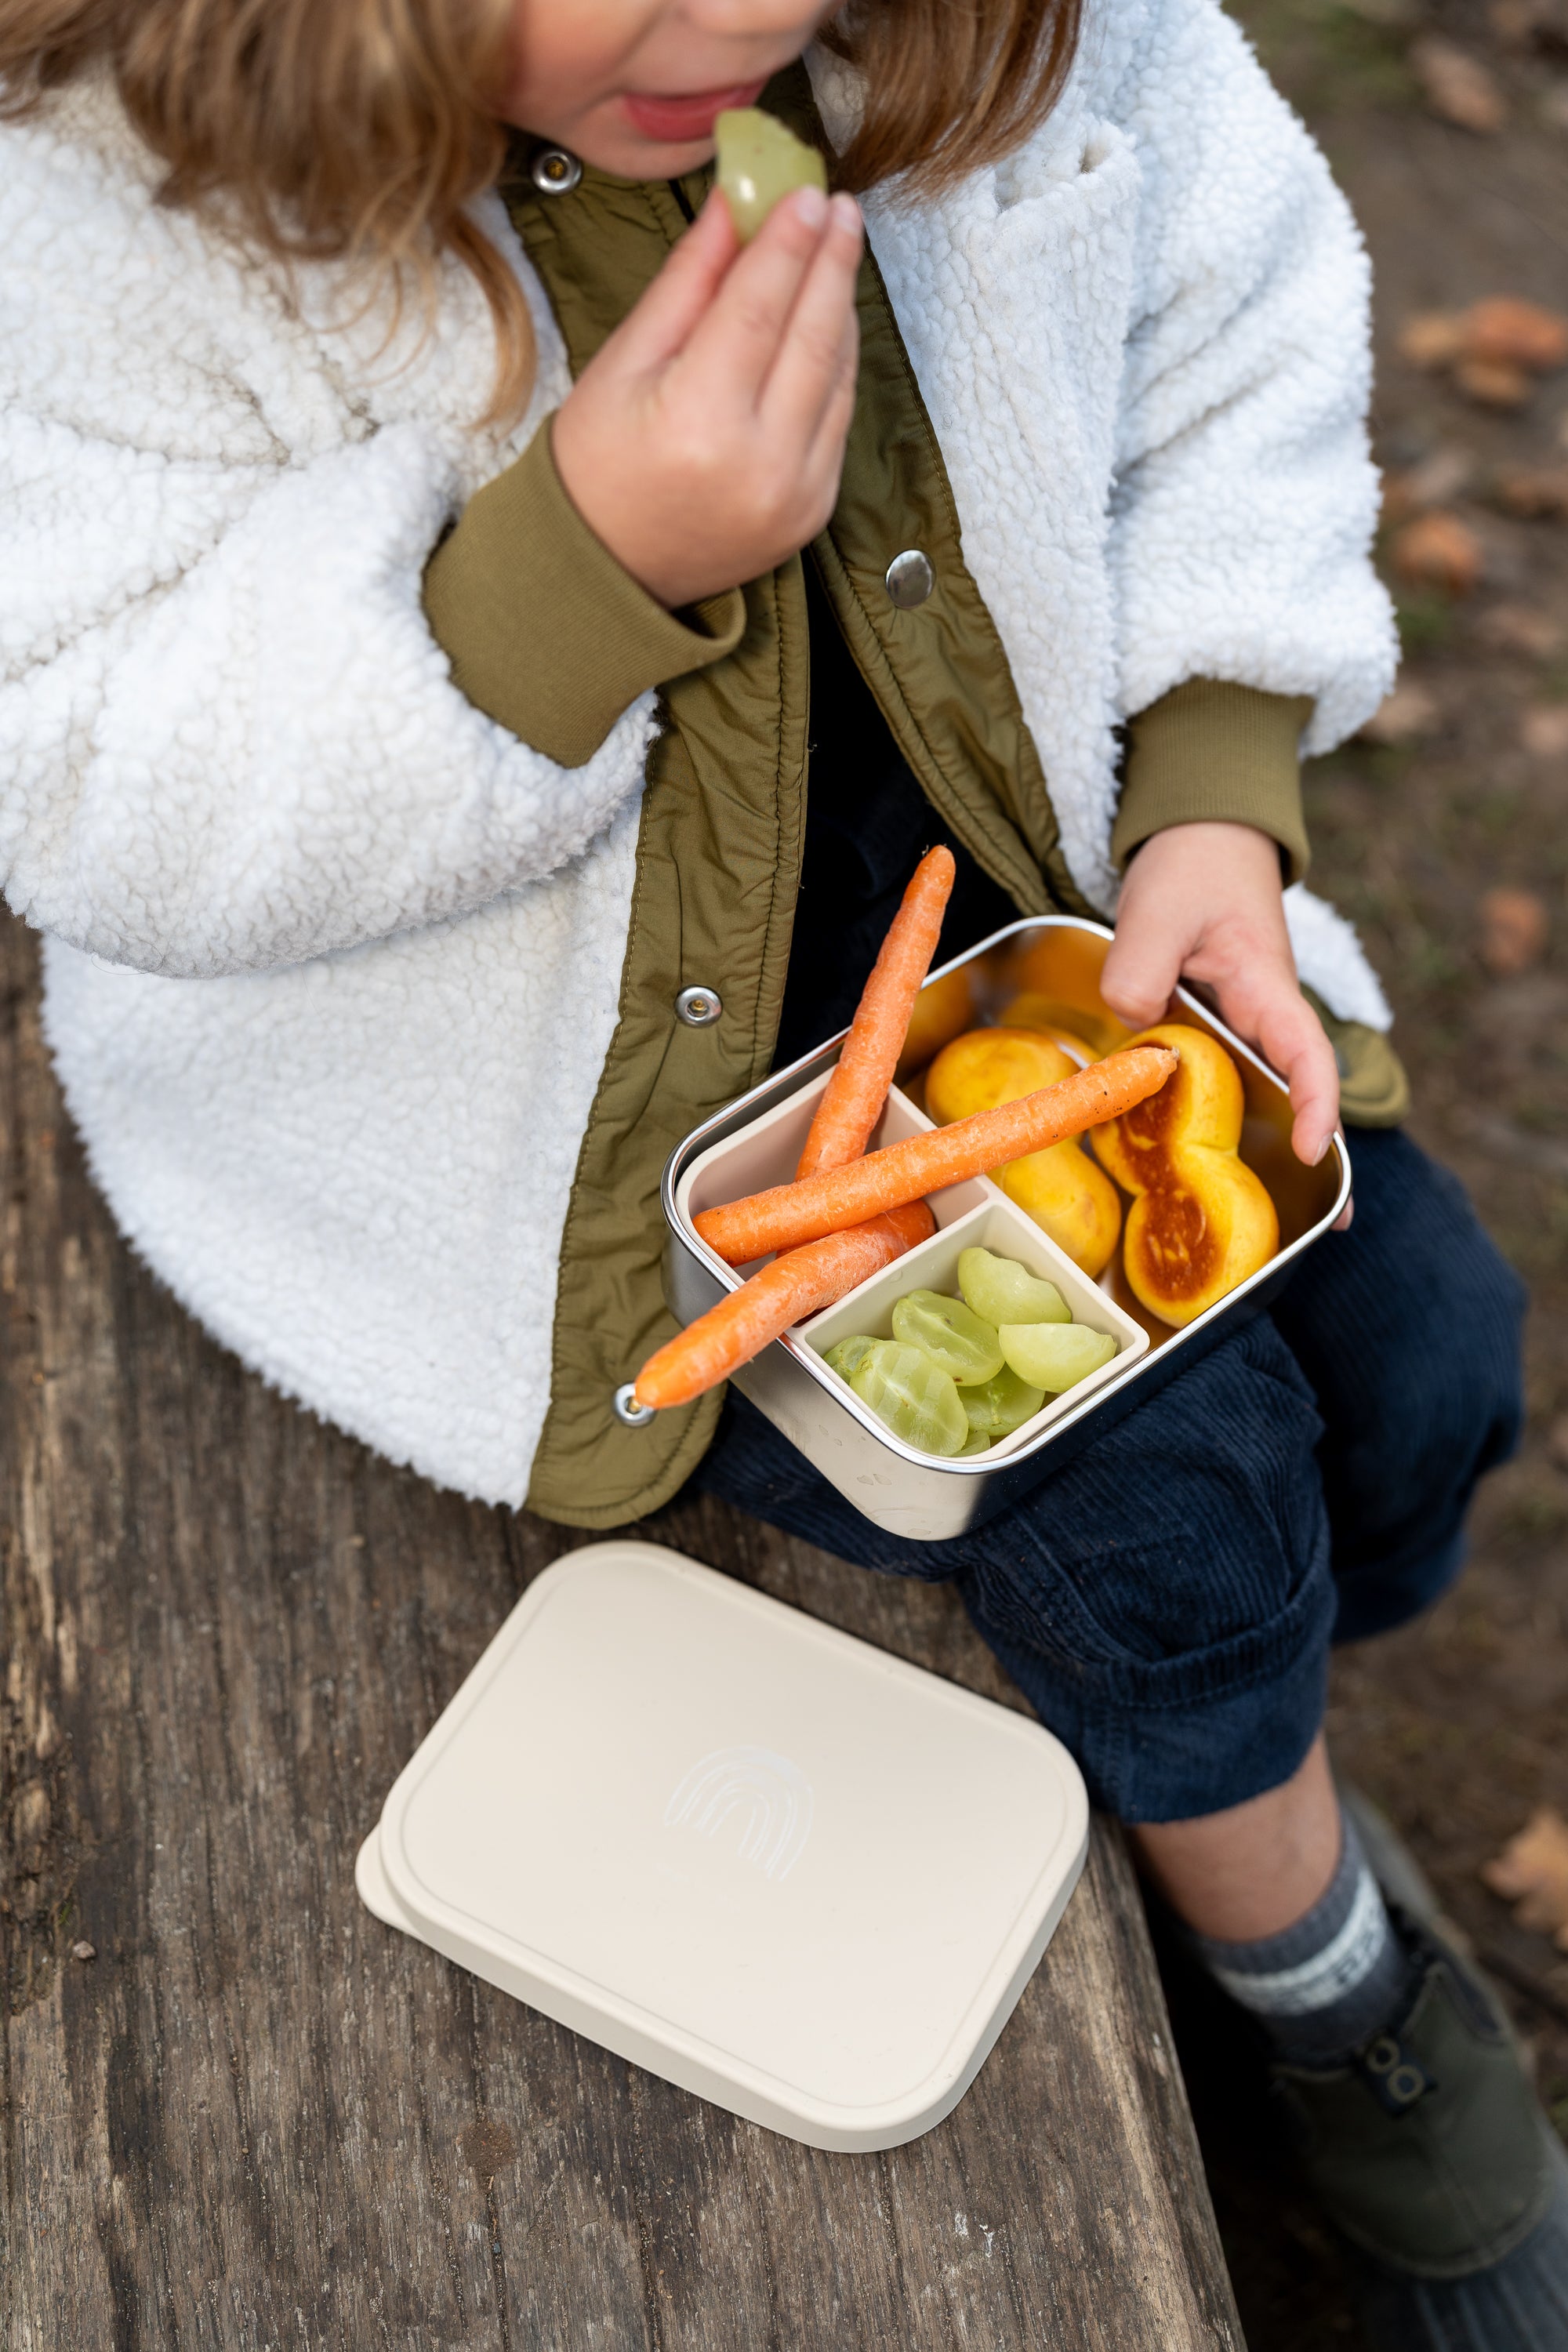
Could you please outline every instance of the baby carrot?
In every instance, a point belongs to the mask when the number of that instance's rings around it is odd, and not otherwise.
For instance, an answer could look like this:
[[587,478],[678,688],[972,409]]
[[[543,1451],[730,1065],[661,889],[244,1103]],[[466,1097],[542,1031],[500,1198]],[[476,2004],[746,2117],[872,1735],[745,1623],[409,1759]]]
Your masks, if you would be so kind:
[[893,1144],[852,1162],[702,1213],[694,1220],[698,1234],[726,1261],[736,1265],[774,1251],[787,1251],[1040,1150],[1121,1114],[1162,1087],[1179,1064],[1170,1048],[1142,1045],[1120,1051],[1027,1096]]
[[714,1387],[792,1326],[836,1300],[935,1231],[934,1217],[921,1200],[815,1242],[773,1261],[657,1351],[636,1376],[636,1402],[661,1409],[687,1402]]
[[912,1011],[934,953],[956,871],[952,852],[941,845],[924,856],[908,887],[868,980],[838,1062],[819,1101],[796,1171],[797,1181],[822,1170],[840,1166],[861,1156],[882,1109],[908,1031]]
[[[636,1377],[636,1402],[661,1409],[689,1402],[714,1387],[792,1326],[833,1302],[936,1230],[934,1217],[922,1199],[914,1197],[845,1229],[824,1229],[748,1280],[655,1354]],[[799,1178],[859,1159],[885,1104],[913,1008],[934,952],[956,870],[952,852],[941,845],[922,858],[904,895],[867,983],[837,1066],[819,1102],[797,1169]]]

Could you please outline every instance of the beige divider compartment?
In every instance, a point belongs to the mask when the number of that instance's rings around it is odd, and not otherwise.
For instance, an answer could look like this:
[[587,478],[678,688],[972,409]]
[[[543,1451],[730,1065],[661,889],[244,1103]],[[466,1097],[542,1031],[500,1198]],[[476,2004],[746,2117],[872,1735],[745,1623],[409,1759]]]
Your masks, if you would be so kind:
[[[689,1225],[706,1210],[793,1180],[816,1108],[832,1072],[827,1066],[795,1093],[734,1135],[703,1151],[682,1175],[675,1194],[679,1214]],[[867,1149],[874,1150],[916,1133],[931,1131],[934,1123],[895,1086]],[[977,1178],[931,1195],[930,1203],[941,1229],[989,1200],[1005,1198],[986,1178]],[[715,1268],[723,1263],[708,1252]]]
[[[839,1339],[858,1333],[880,1339],[890,1338],[892,1307],[910,1291],[921,1287],[953,1296],[959,1294],[958,1260],[963,1250],[976,1245],[1023,1264],[1030,1273],[1055,1283],[1070,1307],[1074,1321],[1114,1338],[1119,1350],[1104,1366],[1049,1402],[1042,1411],[981,1455],[964,1458],[983,1465],[1016,1454],[1068,1412],[1086,1400],[1149,1347],[1148,1334],[1072,1263],[1033,1221],[988,1181],[987,1199],[799,1328],[799,1336],[820,1356]],[[859,1399],[836,1371],[825,1365],[828,1377],[847,1399],[858,1407]]]

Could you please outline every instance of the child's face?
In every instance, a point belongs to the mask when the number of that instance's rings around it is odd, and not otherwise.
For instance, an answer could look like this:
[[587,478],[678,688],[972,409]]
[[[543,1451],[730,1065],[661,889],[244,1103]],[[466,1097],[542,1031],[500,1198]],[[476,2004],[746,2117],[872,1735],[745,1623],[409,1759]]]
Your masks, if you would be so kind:
[[583,160],[614,175],[638,180],[678,176],[705,163],[713,152],[713,120],[721,108],[752,105],[772,75],[800,55],[821,22],[835,12],[841,0],[513,0],[513,73],[501,112],[507,121],[569,149]]

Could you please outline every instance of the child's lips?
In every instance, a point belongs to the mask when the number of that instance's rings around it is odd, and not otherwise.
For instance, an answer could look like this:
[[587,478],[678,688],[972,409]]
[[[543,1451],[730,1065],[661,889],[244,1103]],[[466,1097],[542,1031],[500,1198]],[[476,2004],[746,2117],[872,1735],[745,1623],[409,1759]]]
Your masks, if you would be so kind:
[[665,143],[686,144],[711,137],[718,114],[727,109],[751,107],[765,85],[765,76],[752,82],[723,89],[687,94],[626,94],[622,103],[635,129],[647,138]]

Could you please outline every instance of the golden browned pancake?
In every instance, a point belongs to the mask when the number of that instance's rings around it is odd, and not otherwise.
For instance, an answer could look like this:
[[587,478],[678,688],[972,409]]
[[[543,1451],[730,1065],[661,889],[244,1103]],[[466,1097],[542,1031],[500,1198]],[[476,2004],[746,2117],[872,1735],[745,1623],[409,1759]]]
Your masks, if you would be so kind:
[[1268,1261],[1279,1246],[1275,1206],[1261,1181],[1237,1156],[1244,1107],[1241,1079],[1228,1053],[1205,1033],[1182,1024],[1163,1024],[1139,1034],[1130,1045],[1162,1044],[1177,1050],[1182,1066],[1164,1087],[1117,1119],[1091,1131],[1094,1149],[1102,1165],[1134,1199],[1126,1222],[1122,1257],[1129,1285],[1148,1311],[1173,1326],[1184,1327]]
[[[1110,1260],[1121,1228],[1121,1208],[1115,1187],[1074,1138],[992,1171],[994,1180],[1086,1274],[1096,1277]],[[925,1075],[924,1108],[940,1125],[1018,1098],[1068,1076],[1079,1065],[1052,1039],[1038,1032],[1021,1028],[994,1027],[971,1030],[944,1047]]]

